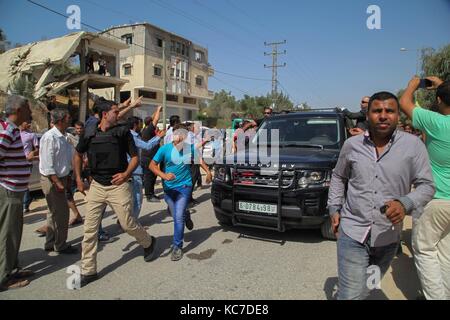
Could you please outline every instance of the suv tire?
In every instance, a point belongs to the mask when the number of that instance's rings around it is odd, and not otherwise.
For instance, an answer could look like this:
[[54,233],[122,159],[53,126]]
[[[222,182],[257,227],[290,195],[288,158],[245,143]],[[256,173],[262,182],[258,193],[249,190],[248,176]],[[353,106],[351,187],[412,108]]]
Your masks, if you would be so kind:
[[321,226],[321,233],[323,238],[330,240],[337,240],[335,235],[334,234],[331,224],[331,219],[329,218],[327,218]]
[[226,226],[231,226],[232,224],[232,219],[229,217],[221,213],[220,213],[215,209],[214,208],[214,212],[217,219],[219,223],[220,224]]

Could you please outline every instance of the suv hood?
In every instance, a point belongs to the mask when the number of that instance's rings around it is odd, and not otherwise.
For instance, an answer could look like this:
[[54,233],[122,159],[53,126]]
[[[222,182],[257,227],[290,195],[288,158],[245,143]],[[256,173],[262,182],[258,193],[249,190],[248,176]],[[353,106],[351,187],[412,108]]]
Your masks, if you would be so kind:
[[[337,161],[339,154],[339,150],[335,150],[325,149],[326,150],[298,147],[287,147],[279,149],[279,166],[287,169],[306,168],[333,168]],[[257,152],[242,152],[235,155],[231,155],[226,158],[226,164],[230,165],[235,164],[239,166],[250,166],[267,167],[272,165],[272,163],[263,163],[257,157]],[[249,163],[252,158],[253,163]],[[253,159],[257,159],[256,163]]]

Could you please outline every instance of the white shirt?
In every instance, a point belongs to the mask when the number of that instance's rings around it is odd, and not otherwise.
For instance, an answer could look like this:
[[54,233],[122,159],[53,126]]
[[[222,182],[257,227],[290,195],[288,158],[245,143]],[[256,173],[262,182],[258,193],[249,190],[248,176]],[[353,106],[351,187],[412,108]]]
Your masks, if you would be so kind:
[[167,131],[164,137],[164,144],[172,143],[173,141],[173,129],[171,126]]
[[45,176],[56,175],[59,177],[64,177],[68,175],[72,169],[72,158],[74,150],[73,146],[68,142],[67,137],[60,132],[55,126],[42,136],[40,142],[40,151],[39,149],[40,157],[39,170],[41,174]]

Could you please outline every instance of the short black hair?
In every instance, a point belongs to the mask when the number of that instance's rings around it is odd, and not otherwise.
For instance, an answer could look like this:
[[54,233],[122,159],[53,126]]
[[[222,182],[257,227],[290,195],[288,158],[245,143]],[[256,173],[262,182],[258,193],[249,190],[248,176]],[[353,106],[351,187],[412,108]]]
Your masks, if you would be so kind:
[[188,131],[188,126],[186,124],[182,124],[181,122],[176,124],[175,124],[173,128],[174,133],[177,130],[183,129],[187,131]]
[[370,110],[370,108],[374,100],[384,101],[386,100],[393,99],[395,100],[397,104],[398,112],[400,111],[399,106],[399,101],[396,95],[386,91],[381,91],[383,92],[378,92],[372,95],[369,100],[368,106],[368,110]]
[[119,105],[114,101],[103,99],[99,99],[95,104],[94,110],[100,115],[100,117],[102,116],[103,112],[109,112],[114,105]]
[[180,118],[178,115],[174,115],[169,118],[169,123],[171,127],[174,127],[176,124],[181,123]]
[[448,81],[444,81],[441,85],[438,86],[436,93],[436,97],[439,97],[442,101],[447,107],[450,107],[450,80],[446,80]]
[[84,123],[80,121],[76,121],[74,125],[75,126],[79,126],[84,128]]
[[150,122],[151,124],[153,120],[152,116],[147,116],[144,121],[145,125],[148,126],[150,125]]
[[133,129],[134,126],[140,124],[138,123],[142,121],[142,119],[136,116],[132,116],[127,119],[127,124],[129,128],[129,129]]

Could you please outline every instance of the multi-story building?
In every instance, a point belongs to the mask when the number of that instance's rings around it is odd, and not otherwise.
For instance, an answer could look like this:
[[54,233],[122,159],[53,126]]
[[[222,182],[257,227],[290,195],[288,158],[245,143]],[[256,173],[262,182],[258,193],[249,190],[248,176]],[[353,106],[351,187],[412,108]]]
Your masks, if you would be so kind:
[[152,114],[158,105],[162,105],[163,97],[163,46],[165,41],[166,73],[167,84],[166,99],[167,103],[166,115],[167,119],[172,115],[178,114],[182,121],[195,119],[198,111],[200,101],[213,98],[213,93],[208,90],[208,77],[213,75],[213,70],[208,61],[208,50],[182,37],[147,23],[135,24],[111,27],[101,33],[105,36],[122,39],[129,47],[120,51],[120,78],[130,81],[121,88],[121,102],[130,97],[134,100],[143,95],[143,106],[133,110],[134,114],[143,117]]

